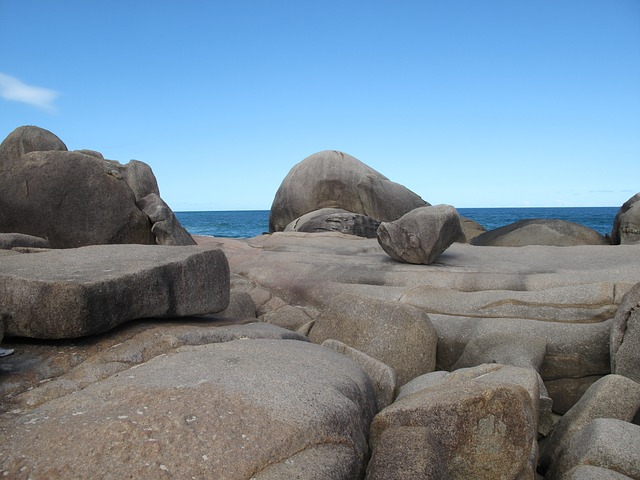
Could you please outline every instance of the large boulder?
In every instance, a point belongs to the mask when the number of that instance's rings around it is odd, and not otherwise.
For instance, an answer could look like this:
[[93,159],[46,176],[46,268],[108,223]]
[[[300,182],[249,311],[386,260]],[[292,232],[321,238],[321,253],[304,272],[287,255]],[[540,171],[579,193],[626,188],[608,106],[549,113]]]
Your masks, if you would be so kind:
[[378,242],[386,253],[394,259],[401,262],[416,264],[431,264],[454,242],[465,238],[460,223],[460,218],[454,207],[447,205],[437,205],[417,208],[407,213],[395,221],[381,223],[377,231]]
[[307,213],[324,208],[337,208],[366,215],[380,222],[395,220],[411,210],[428,204],[417,195],[401,185],[391,181],[381,174],[350,155],[337,151],[322,151],[308,157],[293,167],[283,181],[276,194],[270,211],[269,232],[283,231],[290,222]]
[[161,245],[177,246],[186,245],[196,245],[195,241],[183,226],[182,226],[173,212],[157,193],[150,193],[138,201],[137,205],[149,218],[153,224],[151,231],[155,235],[157,243]]
[[628,377],[640,383],[640,283],[638,283],[625,294],[622,299],[620,305],[613,321],[610,338],[611,372]]
[[65,144],[52,133],[39,127],[27,126],[16,129],[0,144],[0,204],[4,205],[0,212],[0,232],[29,234],[47,239],[52,248],[68,248],[99,244],[155,244],[156,240],[149,217],[135,203],[150,194],[158,194],[157,182],[149,166],[136,160],[123,165],[116,161],[104,159],[101,153],[89,150],[67,151]]
[[24,415],[17,413],[0,420],[0,469],[9,478],[137,478],[141,479],[176,478],[255,479],[259,480],[293,478],[347,480],[363,477],[368,453],[367,434],[375,409],[375,397],[368,377],[357,365],[346,357],[323,347],[295,340],[244,339],[194,347],[184,347],[165,355],[160,355],[136,367],[44,404]]
[[615,245],[624,244],[635,244],[640,243],[640,192],[633,196],[622,205],[617,214],[613,223],[611,235],[611,243]]
[[591,228],[572,222],[556,219],[526,219],[483,233],[472,239],[471,244],[479,246],[499,246],[514,247],[532,245],[565,246],[590,245],[604,245],[609,244],[606,238]]
[[0,257],[0,315],[6,319],[6,335],[48,339],[71,338],[100,333],[133,319],[155,317],[172,317],[211,313],[225,309],[229,302],[230,280],[228,263],[224,254],[219,249],[194,247],[171,247],[136,245],[102,245],[5,256]]

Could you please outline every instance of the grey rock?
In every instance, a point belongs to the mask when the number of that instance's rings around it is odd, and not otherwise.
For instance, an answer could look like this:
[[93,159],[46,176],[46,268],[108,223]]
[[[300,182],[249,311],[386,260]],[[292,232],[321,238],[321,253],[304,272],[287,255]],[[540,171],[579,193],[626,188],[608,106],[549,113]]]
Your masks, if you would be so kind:
[[[441,458],[441,466],[452,479],[471,478],[475,479],[522,478],[533,478],[532,452],[535,446],[536,433],[535,408],[529,395],[523,387],[516,385],[484,383],[472,380],[460,382],[445,382],[437,387],[427,388],[402,398],[377,414],[371,425],[370,445],[373,450],[372,459],[377,457],[377,463],[399,464],[399,461],[390,458],[378,449],[390,444],[406,444],[405,456],[410,459],[410,466],[419,463],[415,458],[425,455],[429,461],[435,456]],[[412,430],[404,430],[412,436],[407,439],[398,438],[398,427],[425,428],[427,432],[419,432],[416,443],[416,435],[411,435]],[[419,440],[430,437],[436,445],[426,445]],[[403,478],[390,471],[389,478]],[[388,432],[393,435],[393,439],[384,439]],[[389,453],[394,454],[394,450],[390,448]]]
[[103,245],[0,257],[0,315],[6,315],[6,335],[48,339],[70,338],[100,333],[132,319],[154,317],[172,317],[211,313],[225,309],[229,301],[229,268],[224,253],[217,249],[194,247],[170,247],[135,245]]
[[68,152],[63,143],[50,132],[36,127],[20,127],[10,134],[0,145],[0,202],[4,205],[0,212],[0,232],[26,234],[45,238],[49,241],[52,248],[68,248],[96,244],[125,243],[150,244],[154,241],[149,220],[136,206],[134,192],[118,170],[114,169],[111,162],[81,152]]
[[33,126],[22,126],[17,128],[7,136],[5,140],[0,145],[0,169],[6,168],[9,164],[17,162],[25,154],[36,151],[68,151],[67,147],[58,137],[48,130]]
[[623,376],[611,374],[604,377],[593,384],[576,404],[559,420],[550,436],[546,440],[540,454],[540,466],[543,471],[559,459],[563,451],[567,449],[572,437],[589,422],[598,418],[614,418],[628,422],[632,420],[640,407],[640,384]]
[[563,480],[630,480],[630,477],[627,476],[610,469],[591,465],[578,465],[574,467],[563,476]]
[[181,224],[167,204],[156,193],[150,193],[137,202],[137,206],[148,216],[152,224],[151,232],[155,235],[157,244],[173,246],[196,245],[195,241],[187,231]]
[[516,222],[509,225],[492,230],[475,237],[471,242],[472,245],[481,246],[496,246],[517,247],[530,245],[566,246],[589,245],[606,245],[610,242],[603,236],[591,228],[569,221],[554,219],[529,219]]
[[17,247],[32,248],[49,248],[49,243],[46,239],[29,235],[17,233],[0,233],[0,249],[10,250]]
[[460,218],[454,207],[447,205],[438,205],[416,208],[395,221],[382,223],[377,230],[378,242],[386,253],[397,261],[415,264],[431,264],[454,242],[464,237],[460,223]]
[[493,332],[475,337],[465,346],[461,356],[453,366],[452,370],[488,363],[495,363],[533,369],[539,371],[546,355],[547,341],[543,337],[506,332]]
[[350,480],[363,477],[368,454],[367,432],[375,411],[375,399],[369,378],[353,361],[328,349],[305,342],[289,340],[258,340],[231,340],[224,343],[181,348],[171,354],[158,356],[132,369],[110,376],[79,391],[50,401],[30,411],[29,415],[11,414],[0,423],[0,433],[5,440],[0,446],[0,470],[8,472],[8,477],[29,476],[35,478],[90,478],[97,472],[107,472],[111,478],[157,478],[167,475],[183,478],[277,478],[281,472],[285,478],[326,478]]
[[324,208],[337,208],[368,216],[380,222],[394,220],[417,207],[427,205],[419,196],[402,186],[391,181],[381,174],[353,157],[342,152],[334,151],[322,151],[308,157],[293,167],[283,181],[276,193],[270,212],[269,232],[283,231],[289,223],[307,213]]
[[397,374],[399,386],[417,376],[434,370],[437,344],[437,335],[427,315],[413,306],[384,302],[377,299],[345,294],[335,294],[327,293],[330,297],[325,305],[319,307],[320,313],[309,334],[309,338],[312,342],[320,344],[329,339],[334,339],[363,352],[393,368]]
[[445,461],[445,455],[433,433],[433,428],[417,426],[388,427],[378,441],[367,467],[366,480],[404,480],[411,479],[434,480],[450,480],[454,477],[449,473]]
[[585,465],[603,467],[633,479],[640,479],[640,426],[616,419],[610,418],[597,418],[584,426],[572,437],[562,455],[545,476],[545,480],[562,480],[567,478],[567,474],[576,466]]
[[640,243],[640,192],[633,196],[623,204],[616,215],[612,226],[611,243],[615,245],[626,244],[636,244]]
[[470,243],[472,239],[485,232],[486,232],[486,228],[481,225],[478,222],[460,215],[460,221],[461,225],[464,235],[464,240],[461,239],[457,241],[464,241],[464,243]]
[[447,383],[463,383],[472,381],[481,383],[517,385],[523,387],[528,393],[534,407],[535,422],[538,427],[539,433],[546,435],[551,424],[551,401],[548,397],[542,381],[536,371],[530,368],[522,368],[509,365],[491,364],[485,364],[469,368],[465,368],[451,372],[434,372],[417,377],[401,387],[397,396],[396,401],[420,391],[429,388],[436,388]]
[[334,231],[346,234],[369,238],[375,238],[377,229],[380,223],[372,218],[362,214],[350,212],[343,209],[331,208],[323,208],[303,215],[290,223],[284,230],[285,232],[290,231],[307,232],[311,233],[318,232]]
[[625,376],[634,380],[640,383],[640,283],[638,283],[624,295],[622,299],[613,321],[610,340],[611,370],[614,373]]
[[376,393],[377,407],[377,412],[391,404],[394,400],[397,386],[397,377],[395,371],[387,365],[358,350],[352,348],[336,340],[329,339],[323,342],[322,346],[332,349],[342,354],[347,356],[360,365],[369,376],[371,380]]
[[229,304],[227,308],[214,314],[216,318],[235,319],[256,319],[256,306],[251,296],[247,292],[239,291],[234,291],[232,288],[230,295]]
[[[242,276],[255,285],[256,297],[267,301],[273,292],[287,305],[323,312],[328,303],[342,294],[366,302],[370,299],[382,304],[412,305],[427,314],[438,335],[436,370],[450,370],[461,356],[466,345],[475,337],[495,333],[505,333],[544,338],[547,343],[547,352],[540,369],[556,411],[562,406],[565,412],[578,400],[588,385],[611,371],[609,340],[612,322],[623,295],[637,283],[640,260],[634,245],[565,247],[531,246],[524,248],[495,247],[483,248],[455,242],[432,265],[416,265],[396,262],[389,258],[375,240],[332,232],[322,233],[279,232],[250,239],[216,239],[215,243],[223,248],[235,273]],[[335,338],[382,361],[376,354],[333,335],[327,327],[327,338]],[[341,322],[335,322],[333,330],[338,332],[342,323],[349,326],[349,311],[345,306]],[[377,316],[372,305],[370,315]],[[390,361],[384,361],[389,365],[398,370]]]
[[255,321],[250,323],[234,322],[211,315],[169,319],[147,319],[129,322],[102,334],[64,342],[36,341],[13,343],[19,347],[20,354],[6,359],[2,362],[3,381],[0,385],[0,411],[18,409],[26,411],[60,397],[72,394],[106,378],[138,366],[159,356],[172,354],[181,347],[221,343],[236,340],[263,339],[281,339],[307,341],[305,337],[275,326]]

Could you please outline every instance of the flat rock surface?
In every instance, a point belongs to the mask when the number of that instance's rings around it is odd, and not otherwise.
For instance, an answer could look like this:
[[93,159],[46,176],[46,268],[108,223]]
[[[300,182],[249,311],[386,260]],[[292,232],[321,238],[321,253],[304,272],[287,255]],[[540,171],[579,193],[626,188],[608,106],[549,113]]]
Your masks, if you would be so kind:
[[216,312],[225,309],[229,301],[229,269],[224,253],[214,248],[146,246],[142,245],[103,245],[0,256],[0,314],[5,318],[6,336],[22,336],[34,338],[70,338],[101,333],[126,321],[139,318],[183,316]]
[[611,323],[623,295],[640,280],[640,249],[631,245],[598,245],[563,247],[544,246],[506,247],[484,247],[454,243],[431,265],[402,264],[388,257],[375,240],[333,233],[315,233],[283,232],[244,240],[199,237],[198,242],[220,246],[229,259],[231,271],[277,296],[290,305],[320,310],[339,294],[359,297],[364,304],[371,300],[412,305],[427,313],[438,334],[437,370],[450,370],[460,357],[467,343],[477,336],[503,332],[537,337],[547,342],[546,356],[540,368],[542,379],[556,382],[553,391],[555,396],[570,395],[562,404],[571,406],[581,393],[571,388],[576,379],[588,378],[592,381],[611,372],[608,342]]

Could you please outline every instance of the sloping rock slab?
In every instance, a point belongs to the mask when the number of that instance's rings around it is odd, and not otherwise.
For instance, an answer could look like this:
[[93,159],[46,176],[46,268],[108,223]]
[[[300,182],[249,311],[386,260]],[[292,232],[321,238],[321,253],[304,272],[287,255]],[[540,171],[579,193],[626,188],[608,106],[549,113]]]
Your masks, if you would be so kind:
[[174,247],[131,245],[103,245],[0,257],[0,315],[5,316],[6,336],[20,336],[45,339],[71,338],[100,333],[132,319],[155,317],[166,318],[211,313],[225,309],[229,303],[230,281],[229,267],[224,253],[217,249],[198,247]]
[[52,401],[24,415],[13,417],[6,413],[0,422],[0,469],[9,478],[140,478],[213,478],[217,479],[280,478],[325,478],[349,480],[362,477],[366,460],[368,428],[375,412],[375,396],[369,378],[352,360],[329,349],[305,342],[268,340],[237,340],[218,344],[181,348],[175,353],[161,356],[67,396]]

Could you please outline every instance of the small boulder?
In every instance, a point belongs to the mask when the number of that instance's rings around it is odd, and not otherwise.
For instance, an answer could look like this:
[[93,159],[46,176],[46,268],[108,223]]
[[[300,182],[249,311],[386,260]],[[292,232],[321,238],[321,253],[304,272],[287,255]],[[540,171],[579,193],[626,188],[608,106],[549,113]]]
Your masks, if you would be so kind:
[[129,320],[153,317],[174,317],[212,313],[225,309],[229,303],[230,279],[228,262],[223,252],[214,248],[191,247],[171,247],[136,245],[102,245],[72,249],[50,250],[39,253],[21,254],[0,257],[0,314],[6,318],[6,335],[46,339],[72,338],[104,332]]
[[[532,455],[534,458],[536,434],[535,407],[525,389],[519,385],[493,384],[471,381],[461,382],[446,382],[436,387],[424,389],[398,400],[375,416],[371,426],[372,469],[385,464],[403,466],[394,456],[398,453],[394,446],[401,444],[407,446],[403,454],[413,469],[428,461],[439,460],[437,468],[443,468],[444,474],[439,478],[489,480],[500,478],[533,478]],[[386,478],[418,478],[414,477],[403,477],[397,472],[388,471]],[[400,426],[411,429],[398,430]],[[383,478],[380,474],[372,478]],[[384,437],[392,435],[391,439]]]
[[398,378],[398,384],[402,385],[417,376],[433,371],[435,367],[437,340],[437,334],[427,315],[421,310],[412,306],[349,293],[344,293],[331,296],[327,303],[318,307],[320,313],[308,335],[311,341],[320,344],[329,339],[335,339],[388,365],[395,370]]
[[572,222],[556,219],[525,219],[484,233],[476,237],[471,241],[471,245],[482,246],[500,246],[515,247],[531,245],[566,246],[589,245],[605,245],[609,244],[608,240],[596,231],[588,227]]
[[49,248],[50,246],[48,240],[39,237],[17,233],[0,233],[0,249],[5,250],[9,250],[17,247],[24,248]]
[[341,209],[331,208],[324,208],[305,214],[292,222],[283,230],[286,232],[290,231],[307,232],[311,233],[333,231],[368,238],[375,238],[377,229],[380,223],[372,218],[365,215],[351,212]]
[[307,213],[324,208],[337,208],[368,216],[380,222],[394,220],[415,208],[428,204],[417,195],[401,185],[391,181],[381,174],[350,155],[337,151],[321,151],[306,158],[292,168],[281,184],[275,196],[270,212],[269,229],[270,233],[282,231],[295,219]]
[[576,466],[583,465],[602,467],[619,473],[633,479],[640,479],[640,426],[613,418],[597,418],[584,426],[572,437],[562,455],[545,476],[545,480],[563,480],[568,478],[567,474]]
[[613,222],[611,237],[611,242],[613,245],[628,244],[640,244],[640,191],[624,203],[619,210]]
[[155,235],[157,244],[162,245],[176,246],[189,245],[196,245],[195,241],[187,231],[181,224],[167,204],[156,193],[150,193],[137,202],[137,206],[148,216],[152,224],[151,231]]
[[436,205],[416,208],[395,221],[382,223],[378,229],[377,234],[378,241],[386,253],[397,261],[415,264],[431,264],[453,243],[464,237],[458,214],[454,207],[447,205]]
[[633,287],[624,295],[614,318],[611,330],[610,344],[611,364],[611,372],[628,377],[640,383],[640,282]]
[[571,441],[572,437],[589,422],[598,418],[615,418],[629,423],[640,408],[640,384],[623,376],[611,374],[604,377],[593,384],[576,404],[559,420],[550,436],[545,441],[542,446],[539,461],[542,471],[546,471],[561,455]]

